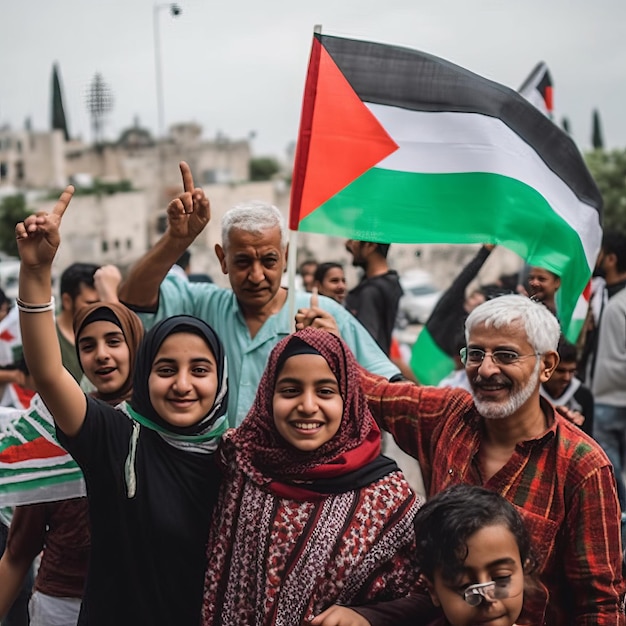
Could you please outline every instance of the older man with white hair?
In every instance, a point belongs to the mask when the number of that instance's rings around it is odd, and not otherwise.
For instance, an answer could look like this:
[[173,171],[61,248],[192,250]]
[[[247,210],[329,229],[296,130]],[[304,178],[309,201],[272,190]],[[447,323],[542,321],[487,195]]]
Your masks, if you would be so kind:
[[[191,171],[185,162],[180,165],[185,191],[168,205],[168,229],[160,240],[135,264],[120,291],[120,299],[138,312],[147,327],[168,316],[184,313],[199,317],[211,325],[224,343],[228,361],[229,402],[228,415],[231,426],[237,426],[245,417],[253,401],[270,352],[280,340],[291,332],[292,322],[288,316],[287,290],[281,286],[281,278],[286,268],[287,254],[287,233],[284,219],[277,207],[261,202],[249,202],[235,207],[226,212],[222,221],[222,244],[216,244],[215,248],[223,273],[228,275],[232,289],[219,288],[216,284],[187,282],[167,273],[172,265],[202,231],[210,220],[210,204],[202,189],[194,187]],[[386,377],[399,376],[399,370],[393,365],[360,323],[334,300],[321,296],[318,305],[334,316],[344,338],[361,364],[370,370]],[[298,308],[309,308],[312,295],[297,290],[294,304]]]
[[[559,323],[545,306],[521,295],[506,295],[489,300],[475,308],[466,320],[466,347],[460,352],[473,392],[451,388],[420,387],[409,383],[392,383],[364,371],[361,379],[372,411],[379,423],[389,430],[400,447],[420,462],[428,497],[455,483],[477,484],[501,494],[519,509],[530,533],[537,558],[540,589],[526,593],[522,623],[556,626],[624,625],[620,511],[612,465],[597,443],[562,416],[540,394],[540,384],[548,380],[558,363]],[[411,619],[411,598],[401,610],[402,619],[385,607],[359,609],[365,625],[418,623],[424,609],[417,602]],[[334,624],[323,616],[313,624]],[[346,612],[344,607],[332,607],[329,612]]]

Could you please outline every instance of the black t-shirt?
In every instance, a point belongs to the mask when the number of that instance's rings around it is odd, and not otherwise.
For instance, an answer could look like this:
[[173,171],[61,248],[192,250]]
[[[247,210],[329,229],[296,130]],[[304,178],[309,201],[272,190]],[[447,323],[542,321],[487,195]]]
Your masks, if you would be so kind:
[[59,440],[75,459],[84,472],[89,502],[92,536],[90,564],[79,624],[128,626],[155,625],[199,625],[206,559],[205,550],[212,512],[217,499],[220,477],[213,455],[182,451],[168,444],[154,431],[141,426],[134,464],[136,491],[134,497],[128,498],[125,469],[130,447],[132,422],[124,413],[89,397],[84,425],[75,437],[69,438],[57,429]]
[[346,295],[345,306],[359,321],[368,331],[385,353],[389,356],[393,329],[396,321],[399,301],[403,293],[399,280],[398,274],[391,269],[385,274],[369,278],[364,277],[359,284]]

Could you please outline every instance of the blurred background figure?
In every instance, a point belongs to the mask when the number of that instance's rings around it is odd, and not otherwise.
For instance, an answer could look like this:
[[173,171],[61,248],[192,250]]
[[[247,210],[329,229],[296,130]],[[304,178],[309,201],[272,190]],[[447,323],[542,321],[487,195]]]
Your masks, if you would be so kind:
[[314,277],[318,264],[316,260],[312,259],[305,259],[300,265],[298,269],[298,274],[300,277],[303,291],[311,292],[314,284]]
[[542,303],[556,316],[556,295],[561,283],[560,277],[556,274],[546,269],[535,266],[530,266],[526,281],[528,296]]
[[577,377],[577,347],[568,341],[565,337],[561,336],[557,349],[560,358],[560,362],[549,380],[543,383],[540,391],[541,395],[552,403],[560,413],[578,426],[589,435],[593,437],[594,403],[592,392]]
[[389,356],[393,330],[395,326],[398,310],[399,300],[403,293],[397,272],[390,270],[387,261],[388,252],[390,245],[385,243],[351,240],[347,240],[345,245],[346,249],[352,256],[352,264],[363,269],[364,273],[358,285],[349,291],[346,297],[345,306],[359,321],[368,331],[385,353]]
[[337,301],[338,303],[343,304],[346,296],[346,280],[343,266],[339,263],[333,262],[325,262],[319,264],[316,269],[314,275],[313,286],[317,288],[319,294],[329,297]]

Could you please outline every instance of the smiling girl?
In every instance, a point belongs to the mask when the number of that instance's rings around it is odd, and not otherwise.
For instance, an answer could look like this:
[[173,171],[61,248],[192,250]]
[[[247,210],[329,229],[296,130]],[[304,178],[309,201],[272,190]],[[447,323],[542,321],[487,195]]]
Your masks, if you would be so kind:
[[343,341],[327,332],[310,328],[285,338],[273,350],[250,413],[238,429],[226,432],[219,457],[224,471],[219,503],[210,534],[202,624],[230,626],[299,626],[334,604],[355,604],[404,596],[413,588],[416,577],[412,559],[413,536],[412,519],[420,503],[394,462],[380,454],[380,434],[359,387],[356,361]]
[[[68,186],[51,213],[34,215],[16,226],[16,236],[21,259],[19,305],[25,357],[38,390],[56,422],[58,439],[82,468],[87,488],[92,535],[88,580],[78,624],[155,625],[195,625],[199,622],[205,561],[204,550],[219,481],[213,453],[225,428],[227,397],[224,349],[212,329],[206,323],[189,316],[175,316],[156,325],[143,339],[136,358],[130,403],[116,407],[86,396],[63,366],[54,326],[50,268],[59,244],[59,224],[74,190]],[[87,357],[86,365],[103,386],[113,385],[121,369],[122,359],[103,362]],[[99,330],[111,341],[116,341],[114,327],[104,326]],[[84,348],[96,350],[97,340],[85,334]]]
[[[15,508],[5,551],[0,560],[0,620],[5,616],[35,558],[42,553],[29,606],[30,626],[71,626],[77,623],[87,572],[90,548],[88,505],[86,497],[74,497],[74,490],[53,486],[45,484],[29,493],[15,493],[16,501],[25,504]],[[91,395],[113,406],[130,398],[132,387],[131,373],[143,331],[140,319],[123,305],[114,303],[97,303],[81,308],[74,318],[73,327],[79,364],[86,377],[96,389]],[[48,423],[53,421],[40,401],[36,399],[31,407]],[[24,433],[38,433],[38,429],[20,430]],[[59,500],[63,493],[66,499]],[[40,444],[34,444],[33,451]]]

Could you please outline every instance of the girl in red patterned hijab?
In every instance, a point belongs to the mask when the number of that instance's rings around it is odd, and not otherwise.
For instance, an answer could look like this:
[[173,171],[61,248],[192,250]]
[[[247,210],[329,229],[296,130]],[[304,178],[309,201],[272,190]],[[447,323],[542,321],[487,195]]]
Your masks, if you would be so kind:
[[358,365],[344,341],[326,331],[308,328],[282,340],[272,352],[250,413],[238,429],[227,432],[222,443],[221,457],[224,473],[218,509],[215,513],[207,551],[208,562],[202,624],[299,626],[333,604],[353,605],[405,596],[415,585],[415,569],[410,561],[413,542],[412,519],[420,503],[393,461],[380,454],[381,435],[359,387]]

